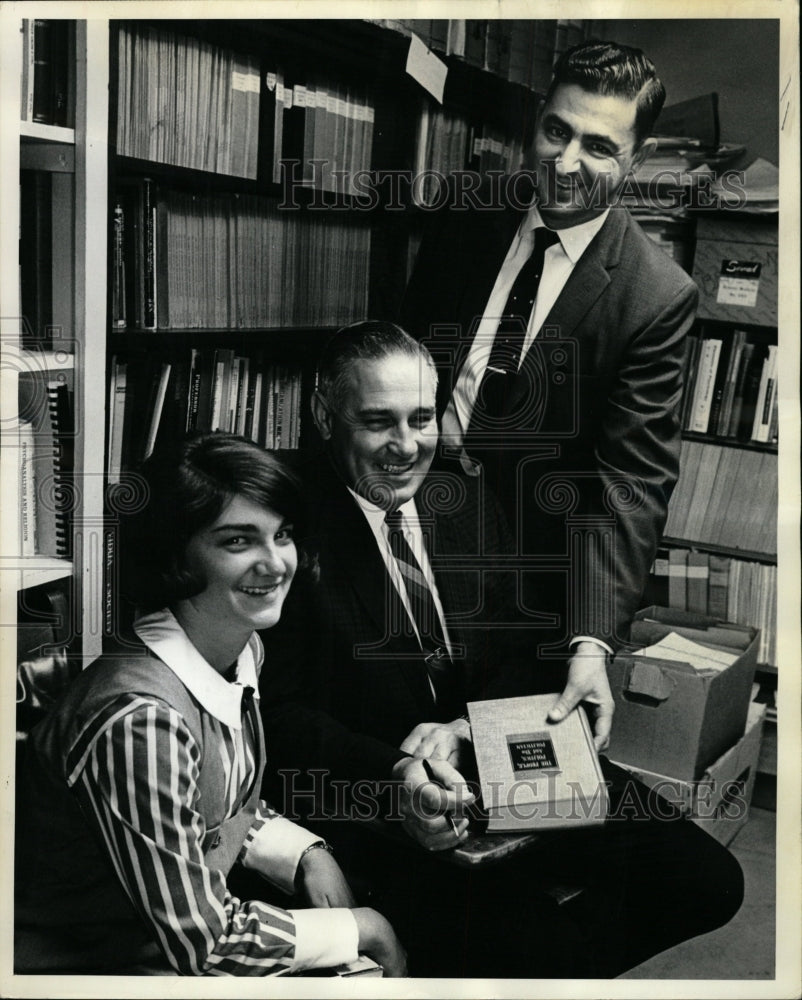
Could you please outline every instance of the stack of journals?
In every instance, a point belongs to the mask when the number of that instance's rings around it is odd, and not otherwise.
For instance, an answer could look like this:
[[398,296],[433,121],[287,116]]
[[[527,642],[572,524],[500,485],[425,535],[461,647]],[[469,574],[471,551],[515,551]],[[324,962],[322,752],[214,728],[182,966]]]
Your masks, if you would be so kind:
[[[247,328],[314,325],[335,326],[366,316],[370,251],[370,226],[363,216],[279,210],[277,200],[253,195],[196,197],[186,193],[158,189],[148,179],[118,188],[117,207],[122,211],[122,267],[114,270],[114,282],[124,280],[128,305],[124,313],[130,327],[145,330]],[[116,213],[115,236],[120,225],[120,212]],[[115,302],[121,298],[116,287],[112,289]]]
[[520,137],[506,134],[499,129],[485,124],[472,129],[471,156],[471,166],[481,174],[491,170],[509,173],[521,168],[524,152]]
[[349,194],[358,194],[358,182],[354,175],[369,171],[371,166],[375,110],[364,89],[356,92],[331,78],[309,79],[304,84],[286,85],[283,70],[268,72],[266,77],[267,89],[274,95],[275,105],[273,144],[273,182],[281,182],[281,160],[300,160],[303,166],[301,178],[305,184],[318,189]]
[[238,53],[164,29],[127,23],[120,26],[118,48],[117,152],[121,155],[248,178],[256,178],[259,116],[260,74],[258,61],[252,56]]
[[659,549],[652,569],[655,600],[674,609],[698,613],[760,629],[759,662],[776,665],[776,610],[777,566],[681,548]]
[[777,552],[777,506],[773,498],[777,497],[777,455],[769,452],[736,448],[685,439],[682,443],[679,479],[670,502],[665,533],[668,537],[769,554]]
[[778,441],[777,346],[747,342],[746,331],[736,329],[730,334],[718,336],[708,332],[688,338],[685,368],[685,384],[682,420],[683,429],[694,432],[766,443]]
[[469,135],[469,123],[462,114],[429,107],[428,103],[422,107],[418,125],[414,163],[415,178],[421,178],[413,186],[413,197],[416,204],[423,206],[431,205],[440,192],[441,188],[437,178],[424,176],[427,171],[436,171],[443,176],[466,167]]
[[300,435],[301,391],[301,371],[286,365],[266,363],[261,353],[249,356],[240,355],[232,349],[194,349],[175,362],[113,357],[110,384],[107,471],[109,483],[117,483],[123,470],[137,468],[153,451],[162,439],[171,440],[185,431],[226,431],[243,435],[266,448],[278,449],[298,448]]

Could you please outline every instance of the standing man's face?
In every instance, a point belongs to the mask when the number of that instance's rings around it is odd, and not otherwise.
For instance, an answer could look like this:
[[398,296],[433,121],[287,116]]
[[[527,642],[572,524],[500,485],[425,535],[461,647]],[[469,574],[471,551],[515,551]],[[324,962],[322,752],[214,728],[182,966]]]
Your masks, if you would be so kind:
[[435,406],[436,381],[433,371],[423,358],[396,352],[393,356],[375,360],[359,360],[352,365],[349,389],[336,413],[320,395],[313,396],[313,414],[320,433],[328,443],[333,461],[344,481],[358,493],[387,510],[393,510],[414,496],[430,468],[438,440]]
[[652,150],[655,141],[647,139],[638,147],[635,132],[636,99],[588,92],[576,84],[560,84],[539,114],[534,143],[535,165],[537,175],[539,207],[544,221],[550,228],[559,229],[585,222],[602,213],[614,199],[631,169],[641,163]]

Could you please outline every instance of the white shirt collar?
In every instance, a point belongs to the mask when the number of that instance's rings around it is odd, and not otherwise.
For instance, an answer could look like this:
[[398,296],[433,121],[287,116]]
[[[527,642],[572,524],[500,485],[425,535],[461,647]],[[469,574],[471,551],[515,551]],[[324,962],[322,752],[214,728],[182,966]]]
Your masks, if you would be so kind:
[[[610,210],[609,207],[600,215],[580,224],[556,231],[563,250],[573,265],[575,265],[605,222]],[[522,223],[521,232],[523,233],[545,225],[536,204],[529,208]]]
[[[357,493],[349,487],[346,488],[355,500],[362,510],[372,527],[379,527],[383,524],[388,512],[384,509],[379,507]],[[396,509],[401,511],[405,521],[409,522],[418,519],[417,511],[413,497]]]
[[208,712],[232,729],[241,729],[243,689],[247,687],[253,688],[253,696],[258,698],[258,676],[263,660],[263,646],[255,632],[237,659],[235,681],[228,681],[203,658],[168,608],[139,618],[134,622],[133,629],[144,644],[163,662],[167,665],[202,706]]

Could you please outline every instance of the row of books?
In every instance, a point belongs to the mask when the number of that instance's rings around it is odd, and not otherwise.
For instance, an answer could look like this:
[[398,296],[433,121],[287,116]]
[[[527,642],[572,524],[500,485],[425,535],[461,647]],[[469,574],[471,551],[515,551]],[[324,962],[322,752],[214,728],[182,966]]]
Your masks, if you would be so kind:
[[685,392],[682,419],[683,429],[694,432],[766,443],[776,442],[778,438],[777,345],[749,343],[746,331],[736,329],[721,335],[705,331],[699,336],[689,336],[685,367]]
[[129,22],[120,25],[118,38],[117,123],[117,152],[121,155],[241,177],[256,178],[257,164],[261,78],[257,59],[165,29]]
[[488,124],[472,125],[465,115],[440,108],[434,108],[424,104],[419,118],[414,161],[414,175],[420,180],[412,188],[413,200],[417,205],[432,206],[443,194],[440,178],[456,171],[468,169],[484,174],[491,170],[511,173],[521,166],[524,154],[523,145],[519,136],[511,136]]
[[282,70],[268,72],[266,77],[267,89],[274,95],[275,103],[273,145],[273,182],[281,183],[281,161],[288,159],[300,160],[303,165],[302,178],[305,183],[318,189],[353,194],[357,193],[353,174],[371,168],[375,110],[364,89],[358,93],[332,79],[308,81],[304,84],[287,85]]
[[74,422],[72,392],[68,376],[62,374],[44,379],[35,376],[20,379],[20,407],[18,435],[20,528],[20,555],[27,557],[38,555],[54,558],[68,558],[71,552],[72,492],[70,485],[73,467]]
[[413,198],[418,205],[427,206],[434,203],[440,192],[439,179],[433,176],[426,176],[427,172],[436,171],[443,176],[465,168],[470,131],[470,126],[466,117],[460,113],[432,106],[427,102],[422,107],[418,122],[414,160],[414,174],[422,180],[413,187]]
[[112,360],[110,377],[107,473],[109,483],[118,483],[122,471],[136,468],[165,441],[172,440],[187,431],[226,431],[242,435],[267,448],[297,448],[300,440],[301,372],[299,368],[267,362],[261,353],[245,355],[228,348],[192,348],[184,356],[171,360],[115,355]]
[[771,452],[743,449],[685,439],[682,443],[679,478],[670,502],[665,534],[672,538],[695,541],[737,549],[773,554],[777,552],[777,455]]
[[74,75],[75,55],[75,22],[65,20],[43,19],[24,19],[22,23],[22,50],[21,120],[65,127],[73,127],[75,83]]
[[762,631],[757,659],[762,663],[776,665],[776,613],[777,567],[705,552],[680,548],[659,549],[652,571],[657,589],[656,598],[667,602],[668,606],[758,628]]
[[221,195],[205,197],[159,188],[149,179],[119,185],[114,216],[113,323],[117,329],[257,328],[287,326],[337,326],[366,316],[371,235],[369,221],[361,215],[280,209],[276,199],[253,195]]
[[489,20],[422,20],[394,20],[380,19],[373,22],[405,35],[414,34],[430,48],[437,52],[463,59],[470,65],[542,93],[548,88],[555,59],[562,51],[584,40],[586,36],[585,21],[571,19],[545,20],[498,18]]

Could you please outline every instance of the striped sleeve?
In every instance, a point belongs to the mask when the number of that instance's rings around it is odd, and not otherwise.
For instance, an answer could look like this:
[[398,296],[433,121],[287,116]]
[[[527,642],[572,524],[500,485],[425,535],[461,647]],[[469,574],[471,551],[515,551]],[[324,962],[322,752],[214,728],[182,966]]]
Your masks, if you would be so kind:
[[293,893],[298,865],[305,849],[322,838],[282,816],[261,800],[251,827],[239,856],[239,860],[245,867],[256,870],[279,889],[289,894]]
[[202,850],[205,825],[197,808],[200,750],[178,713],[162,702],[130,695],[116,701],[88,726],[68,757],[68,779],[81,800],[84,811],[98,831],[126,893],[149,926],[170,964],[181,974],[254,975],[284,974],[293,970],[295,950],[295,922],[290,912],[259,901],[242,902],[228,892],[223,874],[206,866]]

